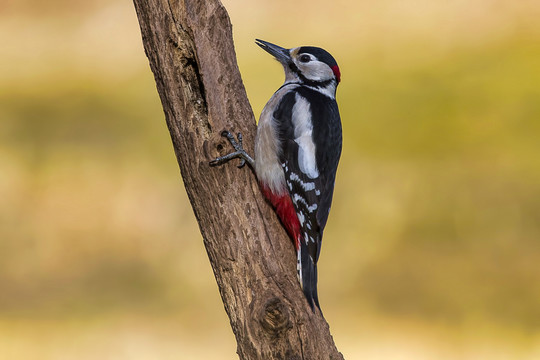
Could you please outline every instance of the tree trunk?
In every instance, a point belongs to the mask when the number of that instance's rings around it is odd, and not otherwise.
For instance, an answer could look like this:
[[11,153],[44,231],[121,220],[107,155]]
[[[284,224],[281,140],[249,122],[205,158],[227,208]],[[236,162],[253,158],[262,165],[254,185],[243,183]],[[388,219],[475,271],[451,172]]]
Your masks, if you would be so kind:
[[220,134],[223,129],[244,133],[245,149],[253,149],[256,126],[237,65],[229,16],[219,0],[134,0],[142,34],[145,51],[154,75],[184,183],[201,231],[222,299],[238,344],[237,351],[241,359],[344,359],[336,348],[324,317],[310,309],[300,288],[296,275],[296,258],[292,243],[273,212],[262,196],[252,171],[236,168],[237,160],[217,168],[210,168],[209,160],[233,150]]

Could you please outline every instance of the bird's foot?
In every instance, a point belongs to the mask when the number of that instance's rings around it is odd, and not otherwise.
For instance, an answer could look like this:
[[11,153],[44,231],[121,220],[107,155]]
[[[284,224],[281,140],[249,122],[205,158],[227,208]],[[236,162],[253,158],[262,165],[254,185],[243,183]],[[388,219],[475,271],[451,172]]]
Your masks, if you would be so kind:
[[226,137],[235,150],[235,152],[222,156],[210,161],[209,166],[218,166],[223,164],[235,158],[239,158],[241,163],[236,167],[241,168],[247,163],[253,168],[254,166],[254,161],[249,155],[243,148],[243,141],[241,133],[237,133],[237,141],[232,133],[226,130],[221,132],[221,136]]

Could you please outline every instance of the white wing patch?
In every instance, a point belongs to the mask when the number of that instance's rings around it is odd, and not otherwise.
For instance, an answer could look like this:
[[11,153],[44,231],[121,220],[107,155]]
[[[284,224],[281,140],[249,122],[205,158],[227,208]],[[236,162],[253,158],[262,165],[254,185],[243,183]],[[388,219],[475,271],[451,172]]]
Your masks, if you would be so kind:
[[316,162],[315,153],[315,145],[312,138],[313,126],[311,119],[311,111],[309,102],[297,93],[296,96],[296,101],[292,110],[292,121],[294,128],[295,141],[299,147],[298,157],[299,167],[301,171],[311,178],[317,178],[319,175]]

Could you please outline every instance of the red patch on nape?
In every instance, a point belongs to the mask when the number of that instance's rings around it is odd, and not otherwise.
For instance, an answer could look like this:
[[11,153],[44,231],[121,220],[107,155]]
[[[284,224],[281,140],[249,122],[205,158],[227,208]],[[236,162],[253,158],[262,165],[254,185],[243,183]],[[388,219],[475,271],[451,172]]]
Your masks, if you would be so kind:
[[282,194],[274,194],[267,186],[260,184],[263,193],[267,200],[271,203],[287,232],[294,242],[297,252],[300,246],[300,225],[293,203],[287,191]]
[[341,75],[340,70],[338,66],[339,65],[335,65],[331,67],[332,70],[336,78],[338,83],[340,82]]

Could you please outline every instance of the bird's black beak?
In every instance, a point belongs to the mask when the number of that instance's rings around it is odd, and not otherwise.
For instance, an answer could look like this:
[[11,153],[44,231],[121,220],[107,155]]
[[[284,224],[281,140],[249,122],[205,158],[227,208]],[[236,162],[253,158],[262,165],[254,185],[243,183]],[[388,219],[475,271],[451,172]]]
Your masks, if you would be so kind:
[[256,44],[258,45],[264,50],[275,57],[278,61],[284,65],[287,65],[291,60],[290,54],[289,50],[273,44],[259,39],[256,39]]

